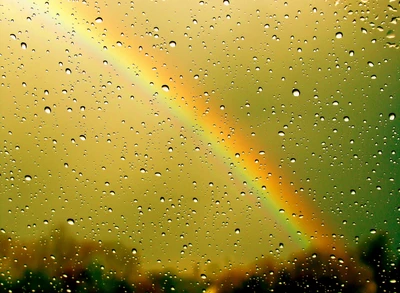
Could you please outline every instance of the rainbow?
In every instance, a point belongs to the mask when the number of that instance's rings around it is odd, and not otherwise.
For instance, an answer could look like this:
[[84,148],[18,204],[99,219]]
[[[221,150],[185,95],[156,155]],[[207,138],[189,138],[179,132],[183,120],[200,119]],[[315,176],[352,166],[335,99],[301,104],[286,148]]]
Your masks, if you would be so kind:
[[[33,1],[14,1],[14,7],[31,9],[48,26],[67,32],[74,32],[74,42],[88,48],[93,53],[92,58],[96,58],[101,65],[104,59],[128,84],[133,85],[132,80],[138,81],[134,86],[139,89],[145,96],[153,97],[167,109],[180,119],[183,124],[191,127],[196,126],[202,130],[197,132],[201,141],[210,142],[213,149],[213,153],[222,161],[240,162],[241,171],[237,175],[242,180],[247,182],[249,190],[261,197],[263,207],[269,215],[279,222],[300,248],[306,248],[311,246],[324,249],[333,245],[332,233],[333,229],[326,223],[322,217],[322,212],[317,210],[313,203],[302,197],[287,183],[283,184],[282,180],[278,174],[283,172],[277,167],[264,167],[268,157],[272,155],[264,153],[262,144],[248,143],[248,139],[238,131],[233,132],[228,125],[233,125],[226,116],[221,120],[221,112],[207,111],[206,103],[197,103],[195,97],[201,97],[206,98],[203,93],[199,94],[186,80],[184,85],[176,81],[172,83],[167,75],[156,76],[155,72],[151,69],[150,58],[138,50],[132,50],[128,44],[124,44],[116,50],[112,48],[121,37],[121,32],[106,25],[100,20],[96,22],[97,15],[95,10],[79,2],[51,2],[47,5],[43,4],[38,4]],[[111,43],[111,48],[105,49],[100,41],[100,31],[97,27],[107,28],[107,42]],[[255,196],[246,195],[250,200],[255,201]],[[235,157],[235,153],[240,153],[240,160]],[[139,69],[138,73],[133,72],[132,67]],[[146,44],[145,40],[141,39],[141,44]],[[151,84],[150,81],[157,81],[157,84]],[[324,215],[325,221],[329,219]]]

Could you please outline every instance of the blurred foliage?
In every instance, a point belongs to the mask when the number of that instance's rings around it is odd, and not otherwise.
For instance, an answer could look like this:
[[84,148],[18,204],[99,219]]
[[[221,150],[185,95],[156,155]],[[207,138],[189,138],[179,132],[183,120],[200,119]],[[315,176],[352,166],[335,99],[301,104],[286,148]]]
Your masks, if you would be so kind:
[[[400,270],[400,259],[388,251],[388,239],[383,235],[378,235],[361,245],[359,251],[350,256],[341,256],[318,252],[300,252],[292,261],[279,263],[271,259],[264,259],[248,267],[241,268],[235,267],[222,271],[212,278],[199,275],[185,276],[170,271],[141,273],[138,269],[139,265],[139,257],[126,255],[127,248],[119,247],[116,251],[117,244],[100,245],[96,243],[78,243],[61,233],[62,238],[51,237],[57,244],[58,254],[54,261],[58,259],[57,266],[50,265],[41,253],[54,254],[49,241],[43,239],[33,249],[38,255],[24,255],[16,248],[23,247],[22,251],[29,251],[28,247],[12,241],[10,237],[0,238],[2,258],[0,269],[0,292],[139,292],[185,292],[190,293],[211,292],[231,293],[252,292],[347,292],[351,293],[364,292],[399,292]],[[13,262],[17,263],[22,273],[18,274],[16,268],[4,266]],[[45,243],[47,245],[45,251],[38,248]],[[42,263],[38,262],[38,257],[42,257]]]

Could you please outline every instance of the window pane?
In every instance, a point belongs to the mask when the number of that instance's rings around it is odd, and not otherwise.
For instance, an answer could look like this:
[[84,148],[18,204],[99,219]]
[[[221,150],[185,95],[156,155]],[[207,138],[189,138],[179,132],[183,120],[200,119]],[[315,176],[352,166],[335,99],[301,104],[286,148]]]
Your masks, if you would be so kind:
[[0,286],[8,291],[65,292],[288,292],[394,292],[398,290],[400,240],[399,227],[399,118],[400,64],[397,26],[399,6],[393,1],[155,1],[11,1],[0,6],[1,18],[0,66],[1,72],[0,136],[2,144],[0,152],[0,239],[1,243]]

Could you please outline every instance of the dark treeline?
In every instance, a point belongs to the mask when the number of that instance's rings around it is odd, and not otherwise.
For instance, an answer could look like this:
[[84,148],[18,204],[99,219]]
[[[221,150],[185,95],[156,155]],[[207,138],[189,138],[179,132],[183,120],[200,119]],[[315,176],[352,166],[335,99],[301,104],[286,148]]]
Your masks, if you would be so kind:
[[388,249],[388,239],[383,235],[378,235],[363,245],[351,256],[344,257],[320,252],[301,252],[291,261],[278,263],[272,259],[265,259],[245,268],[232,268],[221,271],[212,278],[197,276],[183,276],[171,271],[142,273],[138,254],[121,245],[100,243],[91,241],[79,242],[70,237],[65,236],[61,231],[56,229],[48,239],[43,239],[31,245],[23,245],[6,236],[0,238],[0,292],[155,292],[220,292],[224,293],[257,292],[368,292],[400,292],[400,258],[394,258]]

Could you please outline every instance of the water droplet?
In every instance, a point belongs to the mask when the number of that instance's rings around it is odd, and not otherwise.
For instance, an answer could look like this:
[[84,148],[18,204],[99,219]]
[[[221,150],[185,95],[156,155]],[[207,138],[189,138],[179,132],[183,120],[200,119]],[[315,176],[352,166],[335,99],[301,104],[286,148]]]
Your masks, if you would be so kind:
[[266,151],[263,150],[259,151],[260,156],[261,155],[264,155],[266,153],[264,152]]
[[394,119],[395,121],[396,115],[395,113],[394,113],[390,113],[389,116],[389,120],[393,121]]
[[27,44],[24,42],[21,43],[21,48],[23,49],[27,49]]
[[223,4],[227,6],[230,5],[230,1],[228,0],[224,0],[223,3]]
[[80,139],[83,141],[85,141],[86,140],[86,136],[84,135],[80,135]]
[[350,120],[351,119],[347,116],[343,116],[345,117],[343,118],[344,122],[349,122]]
[[70,68],[66,68],[65,70],[66,74],[71,74],[72,72]]
[[173,148],[171,147],[169,147],[168,150],[168,152],[173,152]]
[[67,221],[68,224],[70,225],[74,225],[75,223],[73,219],[72,218],[68,218]]
[[280,131],[279,130],[278,135],[282,137],[286,135],[285,134],[283,131]]
[[197,203],[198,201],[198,199],[197,198],[193,198],[193,202]]
[[235,231],[236,234],[240,234],[240,229],[238,228],[236,228]]
[[155,172],[155,176],[160,177],[161,177],[161,173],[159,172]]
[[176,42],[174,41],[170,41],[169,43],[170,47],[176,47]]
[[352,49],[351,51],[350,49],[349,54],[351,57],[354,56],[355,53]]
[[31,181],[32,179],[33,178],[29,175],[25,175],[25,177],[24,177],[26,181]]
[[377,232],[377,230],[375,229],[371,229],[370,232],[372,234],[376,234]]
[[293,88],[292,93],[294,97],[299,97],[300,95],[300,91],[298,89],[294,89]]
[[395,34],[396,33],[392,30],[389,30],[386,35],[386,38],[392,39],[396,37]]
[[291,158],[290,161],[291,163],[295,163],[296,161],[296,159],[295,158]]
[[102,23],[103,21],[104,20],[100,17],[97,17],[95,20],[96,23]]
[[225,109],[225,106],[224,105],[220,105],[220,109],[223,110]]
[[10,34],[11,39],[16,40],[16,35],[14,34]]
[[206,279],[207,277],[205,274],[201,274],[201,279]]
[[45,113],[50,114],[51,112],[51,108],[48,106],[47,105],[44,109]]
[[343,33],[341,32],[337,32],[335,36],[336,36],[337,39],[339,39],[343,38]]
[[131,252],[132,252],[133,255],[137,254],[137,251],[134,247]]

